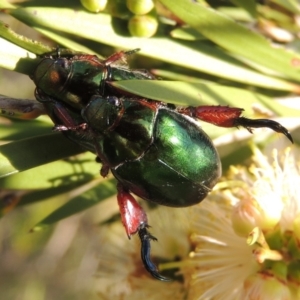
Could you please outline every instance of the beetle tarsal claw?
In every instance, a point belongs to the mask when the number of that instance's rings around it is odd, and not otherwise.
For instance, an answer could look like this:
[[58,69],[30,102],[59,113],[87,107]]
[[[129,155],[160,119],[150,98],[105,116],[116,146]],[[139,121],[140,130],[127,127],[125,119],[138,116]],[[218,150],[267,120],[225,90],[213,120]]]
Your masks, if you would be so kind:
[[284,134],[293,144],[293,139],[289,131],[279,123],[275,121],[267,119],[250,119],[243,117],[239,117],[239,118],[235,120],[235,125],[238,126],[242,126],[252,133],[251,127],[252,128],[262,128],[264,127],[269,128],[276,132]]
[[150,245],[151,240],[152,240],[156,241],[157,239],[148,232],[147,227],[149,227],[145,224],[144,224],[139,228],[138,232],[141,242],[141,257],[145,268],[153,277],[162,281],[170,281],[172,280],[159,274],[158,270],[156,266],[151,260],[150,256],[151,244]]

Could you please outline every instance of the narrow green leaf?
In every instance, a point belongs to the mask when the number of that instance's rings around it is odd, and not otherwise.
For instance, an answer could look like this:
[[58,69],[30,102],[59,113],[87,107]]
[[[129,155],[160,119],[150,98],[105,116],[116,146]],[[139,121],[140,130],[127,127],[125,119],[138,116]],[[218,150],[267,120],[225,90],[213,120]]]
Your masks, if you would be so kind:
[[[50,31],[45,29],[39,28],[33,28],[40,32],[44,35],[54,40],[61,45],[65,46],[66,47],[75,51],[79,51],[81,52],[93,54],[92,52],[93,52],[90,48],[86,47],[82,44],[80,44],[71,39],[66,37],[61,34]],[[98,52],[97,55],[99,56]]]
[[44,189],[48,189],[58,187],[62,187],[70,185],[74,187],[74,183],[78,185],[83,182],[87,182],[99,177],[100,164],[95,161],[95,155],[87,151],[86,153],[62,160],[58,160],[32,168],[14,175],[0,178],[0,184],[1,188],[10,189],[23,189],[27,190]]
[[27,121],[21,120],[10,120],[7,122],[0,123],[0,139],[3,143],[5,141],[9,142],[33,137],[48,134],[53,126],[53,124],[50,124],[50,121],[42,121],[40,117],[39,119]]
[[195,2],[187,0],[180,0],[176,1],[168,0],[160,0],[160,2],[168,8],[182,20],[197,30],[209,39],[234,54],[250,60],[277,72],[281,76],[285,76],[294,80],[300,81],[299,63],[300,59],[300,55],[280,48],[273,48],[270,44],[264,37],[235,22],[227,17],[212,9],[201,5]]
[[37,61],[33,60],[36,56],[32,53],[31,53],[24,49],[0,37],[0,66],[4,68],[26,74],[31,74],[36,65]]
[[8,41],[28,51],[37,54],[41,54],[52,51],[52,48],[41,43],[36,41],[34,41],[23,36],[18,34],[12,30],[11,29],[8,25],[0,21],[0,36],[4,38]]
[[258,5],[258,9],[259,13],[263,16],[263,18],[269,19],[278,24],[280,22],[284,24],[285,23],[286,24],[293,23],[293,17],[285,12],[286,11],[281,11],[276,8],[272,8],[268,6],[260,5]]
[[240,0],[230,0],[231,2],[237,6],[239,6],[243,8],[254,18],[258,17],[257,16],[256,5],[256,1],[254,0],[246,0],[248,1]]
[[[99,173],[95,176],[88,176],[88,173],[81,176],[77,173],[77,179],[74,173],[68,172],[70,173],[65,173],[65,177],[61,176],[61,178],[66,179],[61,181],[61,184],[57,185],[53,184],[53,180],[49,180],[52,182],[52,187],[45,187],[48,183],[44,183],[50,178],[50,174],[46,179],[46,176],[41,188],[30,190],[23,196],[21,200],[18,204],[20,206],[31,204],[54,199],[59,201],[60,200],[68,201],[68,199],[74,190],[82,186],[82,185],[86,185],[95,180],[95,178],[99,180]],[[41,167],[37,167],[36,169],[32,169],[18,174],[13,176],[19,176],[19,175],[31,172],[31,170],[35,170],[39,171]],[[55,162],[43,166],[48,168],[48,165],[55,165],[56,168],[60,166]],[[77,156],[81,159],[85,154]],[[54,176],[56,172],[52,172],[52,176]],[[1,184],[2,183],[3,179],[0,179]],[[61,202],[58,206],[62,206]],[[54,182],[57,183],[58,181]]]
[[95,205],[109,197],[116,194],[116,183],[114,179],[109,180],[105,180],[103,181],[95,187],[85,192],[80,195],[75,197],[71,200],[53,212],[40,222],[34,226],[33,231],[37,231],[45,228],[46,227],[74,214],[78,213],[91,207]]
[[223,7],[217,7],[219,8],[217,10],[221,13],[237,21],[245,22],[253,22],[254,20],[246,11],[240,8],[234,7],[229,7],[225,6]]
[[170,35],[174,38],[191,41],[200,40],[204,40],[206,39],[200,32],[193,28],[187,27],[189,28],[180,27],[178,28],[176,28],[170,32]]
[[296,0],[273,0],[270,2],[272,2],[279,5],[295,14],[299,14],[300,13],[300,9],[299,2]]
[[63,158],[78,154],[82,152],[82,149],[78,146],[65,138],[61,133],[52,133],[47,135],[46,135],[13,142],[0,146],[0,178],[6,176],[20,172],[41,165]]

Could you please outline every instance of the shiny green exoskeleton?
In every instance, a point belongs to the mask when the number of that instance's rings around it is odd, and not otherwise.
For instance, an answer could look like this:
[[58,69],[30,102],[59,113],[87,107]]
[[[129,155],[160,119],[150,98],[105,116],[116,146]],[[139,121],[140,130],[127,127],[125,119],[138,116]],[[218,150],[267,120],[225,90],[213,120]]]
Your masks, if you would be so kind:
[[137,99],[110,97],[106,99],[96,95],[82,111],[82,115],[89,127],[93,128],[93,133],[96,138],[95,152],[101,153],[102,164],[107,165],[122,186],[144,199],[164,205],[182,207],[196,204],[205,198],[218,179],[221,173],[221,166],[218,154],[210,139],[195,121],[189,117],[176,112],[172,106],[168,106],[159,102],[142,99]]
[[89,101],[92,96],[97,94],[104,96],[108,94],[117,94],[118,90],[107,85],[106,83],[112,81],[138,79],[138,80],[149,79],[156,79],[148,70],[130,69],[126,62],[126,57],[140,49],[131,50],[131,51],[123,52],[123,51],[116,53],[104,60],[99,59],[96,55],[80,54],[72,55],[68,54],[64,55],[59,52],[57,54],[45,55],[41,61],[37,66],[31,78],[32,78],[37,87],[37,91],[78,109],[82,109]]

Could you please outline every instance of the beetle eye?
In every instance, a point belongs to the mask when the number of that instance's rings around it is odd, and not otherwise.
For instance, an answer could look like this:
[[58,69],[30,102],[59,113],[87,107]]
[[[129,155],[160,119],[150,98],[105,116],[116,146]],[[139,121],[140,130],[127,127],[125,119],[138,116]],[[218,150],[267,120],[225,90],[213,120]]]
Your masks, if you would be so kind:
[[121,105],[119,98],[118,98],[114,96],[109,96],[107,99],[108,103],[112,105],[117,107]]

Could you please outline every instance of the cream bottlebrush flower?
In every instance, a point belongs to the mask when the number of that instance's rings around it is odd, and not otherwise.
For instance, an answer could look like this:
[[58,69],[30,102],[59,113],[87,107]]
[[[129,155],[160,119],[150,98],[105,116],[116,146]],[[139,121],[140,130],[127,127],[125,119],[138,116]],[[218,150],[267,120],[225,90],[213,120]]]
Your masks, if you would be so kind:
[[[140,253],[140,242],[137,235],[132,236],[131,240],[128,240],[125,230],[121,222],[117,222],[101,227],[103,235],[101,242],[102,246],[99,250],[99,264],[98,271],[96,275],[96,288],[100,299],[107,300],[127,300],[141,299],[154,300],[168,299],[177,300],[182,300],[186,299],[186,293],[181,278],[170,282],[162,282],[151,277],[144,267],[141,260]],[[153,226],[149,230],[159,240],[151,243],[151,256],[154,262],[159,264],[160,261],[164,261],[179,260],[188,255],[190,248],[187,231],[183,224],[187,224],[186,220],[183,219],[186,215],[184,211],[160,206],[157,209],[147,210],[149,224]]]
[[189,292],[188,299],[197,300],[217,299],[232,300],[236,299],[249,300],[277,300],[300,299],[300,165],[288,148],[281,156],[274,150],[272,163],[255,147],[254,152],[254,165],[248,169],[244,167],[232,168],[230,181],[227,182],[228,190],[216,193],[195,207],[191,208],[193,215],[191,240],[194,245],[194,249],[189,258],[180,262]]

